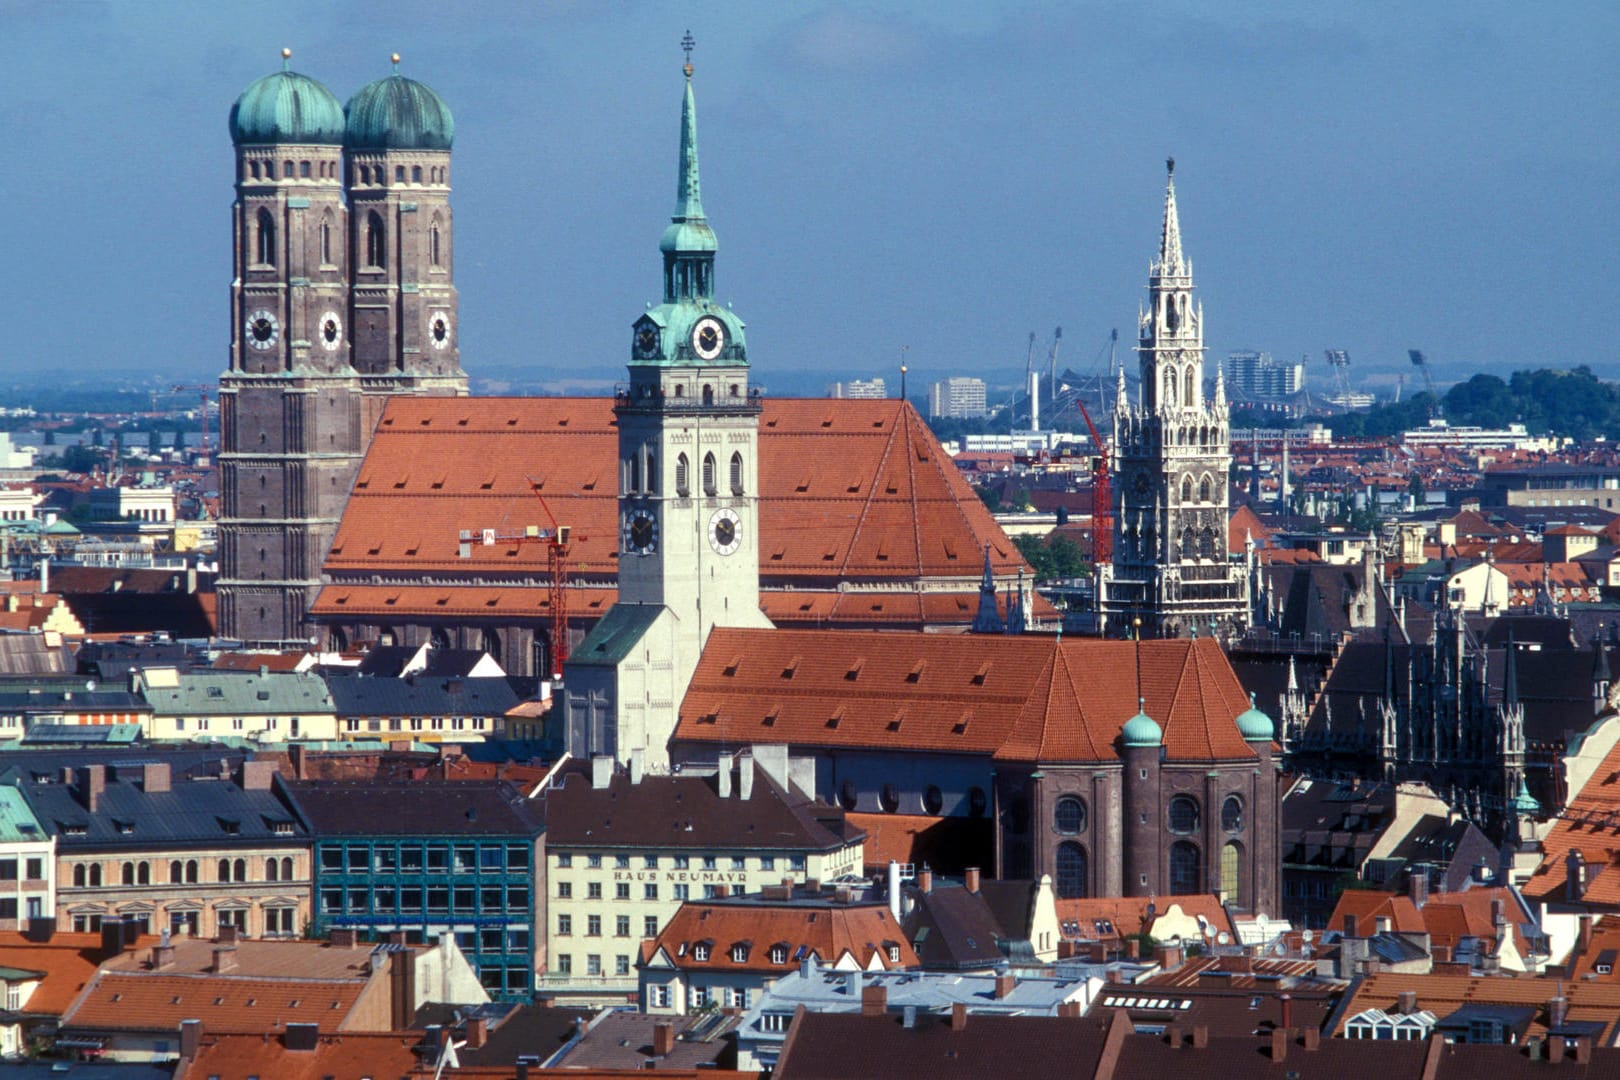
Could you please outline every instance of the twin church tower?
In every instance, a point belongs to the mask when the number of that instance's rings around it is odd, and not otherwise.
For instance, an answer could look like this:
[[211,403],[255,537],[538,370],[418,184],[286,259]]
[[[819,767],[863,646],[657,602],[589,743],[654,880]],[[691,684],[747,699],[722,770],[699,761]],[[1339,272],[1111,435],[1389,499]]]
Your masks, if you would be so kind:
[[389,395],[466,395],[467,381],[459,360],[450,194],[453,118],[435,91],[395,72],[360,89],[345,106],[320,82],[291,70],[284,50],[284,68],[249,85],[230,111],[230,129],[236,155],[230,369],[221,377],[221,488],[219,626],[223,636],[267,645],[308,641],[306,616],[320,587],[320,572],[375,423]]

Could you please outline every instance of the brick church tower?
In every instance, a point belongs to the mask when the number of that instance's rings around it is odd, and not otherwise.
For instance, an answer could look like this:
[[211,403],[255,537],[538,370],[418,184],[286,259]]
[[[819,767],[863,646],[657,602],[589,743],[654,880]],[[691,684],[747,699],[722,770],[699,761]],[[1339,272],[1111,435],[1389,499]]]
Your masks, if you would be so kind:
[[285,50],[283,69],[249,85],[230,112],[236,166],[233,224],[232,342],[229,369],[221,376],[221,489],[219,623],[221,636],[270,645],[307,640],[306,616],[320,585],[320,570],[386,394],[466,394],[454,341],[455,293],[450,272],[449,151],[453,130],[448,109],[432,90],[396,74],[371,84],[351,100],[348,115],[325,85],[291,70]]

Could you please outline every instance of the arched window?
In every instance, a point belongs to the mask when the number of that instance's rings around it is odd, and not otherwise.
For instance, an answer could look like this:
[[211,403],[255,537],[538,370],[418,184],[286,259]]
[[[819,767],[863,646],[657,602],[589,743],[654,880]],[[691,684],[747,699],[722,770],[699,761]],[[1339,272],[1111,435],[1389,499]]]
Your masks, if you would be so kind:
[[646,458],[644,479],[646,493],[656,495],[659,491],[660,487],[657,469],[656,453],[650,446],[646,452]]
[[294,864],[292,856],[284,856],[281,862],[281,878],[284,882],[293,880],[293,870]]
[[137,879],[136,883],[142,885],[147,885],[151,884],[151,870],[150,863],[143,861],[137,865]]
[[1201,502],[1210,502],[1212,497],[1212,486],[1210,477],[1206,475],[1200,480],[1199,498]]
[[1072,835],[1080,833],[1085,828],[1086,820],[1085,806],[1080,799],[1071,796],[1058,799],[1054,809],[1054,828],[1059,834]]
[[704,495],[713,496],[717,494],[717,479],[716,475],[717,467],[713,453],[706,453],[703,460],[703,474],[702,478]]
[[86,867],[82,864],[76,864],[73,868],[72,877],[73,885],[80,888],[85,887],[87,878]]
[[333,263],[331,239],[332,227],[329,219],[321,224],[319,232],[320,258],[322,264],[329,265]]
[[380,268],[385,266],[387,251],[385,226],[381,215],[375,211],[368,212],[366,231],[366,266]]
[[531,647],[531,658],[533,666],[533,673],[542,678],[548,678],[553,674],[551,664],[551,653],[549,636],[543,631],[536,631]]
[[283,164],[283,177],[289,179],[294,176],[294,163],[290,160],[285,160]]
[[1189,895],[1201,892],[1200,879],[1200,854],[1197,845],[1189,841],[1181,840],[1173,843],[1170,848],[1169,857],[1169,891],[1176,895]]
[[131,862],[123,862],[121,868],[121,880],[122,884],[127,886],[136,884],[136,878],[135,865]]
[[261,174],[259,162],[255,160],[250,162],[251,177],[256,180],[260,178]]
[[986,793],[982,788],[975,786],[968,789],[968,801],[969,817],[974,818],[982,818],[987,811],[988,803]]
[[1221,825],[1225,831],[1234,833],[1239,832],[1243,829],[1243,800],[1238,795],[1230,795],[1223,801],[1221,813]]
[[840,804],[846,811],[855,809],[859,799],[859,791],[856,782],[852,779],[845,779],[840,786],[839,799]]
[[1187,795],[1177,795],[1170,800],[1167,818],[1169,830],[1174,834],[1185,835],[1197,832],[1200,822],[1200,809],[1196,799]]
[[502,663],[502,643],[498,632],[492,629],[487,628],[481,631],[480,640],[480,649],[498,663]]
[[236,858],[233,864],[233,875],[232,880],[239,882],[245,882],[247,878],[246,860],[241,858]]
[[714,393],[712,384],[703,384],[701,392],[702,405],[713,405],[714,401]]
[[197,860],[187,860],[185,867],[185,879],[186,883],[198,883],[200,874],[199,869],[199,864]]
[[1183,530],[1181,538],[1181,559],[1186,562],[1196,558],[1196,534],[1190,526]]
[[1199,536],[1199,554],[1202,559],[1215,559],[1215,543],[1213,530],[1206,527]]
[[430,230],[430,259],[432,266],[441,266],[440,230],[439,223],[435,221]]
[[744,492],[743,473],[743,460],[740,452],[734,452],[730,460],[729,474],[731,493],[739,497]]
[[220,882],[226,882],[230,881],[230,863],[228,859],[219,859],[217,867],[217,876],[216,880]]
[[1181,498],[1182,502],[1186,503],[1191,501],[1192,490],[1190,477],[1184,477],[1181,486]]
[[260,207],[257,216],[257,233],[256,262],[262,265],[271,266],[276,265],[276,227],[274,218],[268,209]]
[[312,173],[311,163],[307,160],[300,161],[300,178],[312,178]]
[[1179,313],[1175,297],[1167,295],[1165,299],[1165,323],[1168,330],[1172,333],[1176,331],[1179,324]]
[[98,863],[94,863],[89,866],[88,883],[89,887],[100,887],[103,882],[102,866]]
[[639,455],[633,452],[630,458],[625,464],[626,477],[625,486],[626,493],[636,493],[640,491],[641,485],[641,472]]
[[430,633],[430,647],[434,649],[447,650],[452,647],[449,632],[444,627],[434,627]]
[[943,807],[943,795],[941,789],[936,785],[929,784],[925,789],[922,800],[925,812],[931,815],[939,815]]
[[265,880],[271,882],[275,882],[279,880],[279,864],[276,858],[272,857],[265,860]]
[[1241,907],[1246,906],[1247,899],[1243,894],[1241,869],[1241,845],[1234,841],[1223,844],[1220,861],[1220,889],[1222,901]]
[[412,167],[412,182],[419,184],[422,182],[422,171],[421,166],[417,165]]
[[1165,399],[1161,404],[1171,407],[1176,405],[1176,385],[1175,374],[1173,370],[1167,370],[1164,375],[1164,395]]
[[183,879],[182,864],[180,860],[174,860],[170,862],[169,871],[169,883],[181,883]]
[[898,787],[893,782],[883,784],[880,790],[880,804],[883,810],[888,813],[894,813],[898,811],[900,803],[900,795]]
[[1056,853],[1056,889],[1059,899],[1073,899],[1084,898],[1087,894],[1088,861],[1085,849],[1078,843],[1067,841],[1058,845]]
[[690,494],[689,473],[689,460],[683,451],[677,456],[675,484],[677,496],[686,497]]

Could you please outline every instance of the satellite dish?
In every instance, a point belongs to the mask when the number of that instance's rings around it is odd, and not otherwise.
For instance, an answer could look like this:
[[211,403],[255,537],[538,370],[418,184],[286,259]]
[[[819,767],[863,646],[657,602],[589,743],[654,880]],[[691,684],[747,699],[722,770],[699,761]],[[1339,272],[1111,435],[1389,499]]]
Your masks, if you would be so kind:
[[1313,931],[1307,928],[1302,931],[1302,939],[1306,944],[1312,941],[1314,937]]
[[1269,925],[1269,919],[1263,912],[1256,917],[1256,924],[1260,930],[1265,931]]
[[1282,956],[1285,952],[1285,946],[1280,941],[1273,946],[1273,954],[1277,956]]
[[1224,931],[1218,933],[1216,940],[1218,943],[1223,945],[1229,943],[1230,937],[1228,933]]
[[1206,924],[1201,927],[1203,935],[1206,939],[1213,939],[1215,935],[1215,929],[1211,926]]
[[85,687],[87,691],[95,691],[97,684],[94,678],[86,681]]

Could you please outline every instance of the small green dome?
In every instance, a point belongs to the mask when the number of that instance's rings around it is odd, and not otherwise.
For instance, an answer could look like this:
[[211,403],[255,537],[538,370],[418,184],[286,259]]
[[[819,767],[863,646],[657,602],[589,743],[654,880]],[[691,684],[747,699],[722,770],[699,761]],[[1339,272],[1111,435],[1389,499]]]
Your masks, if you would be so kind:
[[1539,802],[1529,793],[1523,776],[1520,776],[1518,792],[1512,801],[1512,807],[1517,814],[1526,817],[1539,817],[1542,812]]
[[345,108],[347,116],[345,145],[359,149],[451,150],[455,126],[449,108],[438,94],[424,84],[396,73],[366,85],[352,97]]
[[1155,747],[1162,745],[1162,730],[1159,724],[1145,713],[1145,699],[1139,699],[1139,712],[1126,721],[1121,732],[1125,747]]
[[1271,741],[1275,734],[1275,727],[1272,720],[1255,706],[1255,695],[1250,693],[1250,707],[1235,719],[1241,735],[1247,741]]
[[717,252],[717,242],[714,232],[705,221],[675,221],[665,228],[660,241],[660,251],[664,253],[699,252]]
[[253,82],[241,95],[231,109],[229,121],[233,144],[252,145],[277,143],[341,145],[344,138],[344,112],[336,97],[321,83],[307,76],[284,69]]

